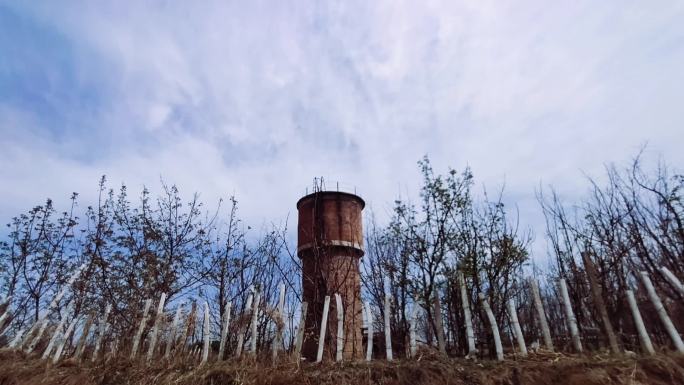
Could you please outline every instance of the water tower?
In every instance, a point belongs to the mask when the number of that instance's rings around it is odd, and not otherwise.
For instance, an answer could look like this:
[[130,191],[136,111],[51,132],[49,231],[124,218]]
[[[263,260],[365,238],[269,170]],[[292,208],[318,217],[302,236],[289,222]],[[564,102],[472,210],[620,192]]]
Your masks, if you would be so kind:
[[362,324],[362,304],[360,294],[360,274],[359,270],[360,258],[364,255],[362,223],[362,213],[365,203],[358,195],[347,192],[326,190],[320,184],[314,186],[314,192],[303,197],[297,202],[298,216],[298,243],[297,252],[302,264],[302,279],[303,301],[308,302],[308,310],[305,322],[305,339],[302,349],[302,355],[309,361],[315,361],[316,357],[325,296],[331,296],[324,355],[328,359],[334,359],[336,350],[337,316],[335,293],[341,294],[344,318],[344,341],[343,356],[346,361],[363,357]]

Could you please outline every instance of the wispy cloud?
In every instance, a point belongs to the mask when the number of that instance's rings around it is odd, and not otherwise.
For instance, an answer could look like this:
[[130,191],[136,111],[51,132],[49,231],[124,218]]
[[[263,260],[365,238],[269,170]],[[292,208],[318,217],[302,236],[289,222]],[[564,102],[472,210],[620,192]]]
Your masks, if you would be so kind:
[[493,187],[506,181],[510,202],[519,204],[523,223],[537,227],[541,216],[534,203],[534,189],[540,182],[556,184],[571,197],[582,192],[581,171],[599,173],[605,161],[626,161],[645,142],[676,165],[682,165],[684,74],[684,9],[681,3],[576,2],[550,5],[546,2],[326,2],[263,2],[233,3],[222,2],[65,2],[0,4],[0,134],[4,140],[0,157],[0,215],[6,219],[47,196],[66,198],[73,189],[92,197],[99,174],[107,174],[114,183],[125,181],[134,187],[156,183],[160,175],[187,190],[200,191],[208,201],[236,192],[244,215],[252,222],[285,217],[314,175],[354,184],[380,214],[398,193],[417,187],[415,160],[428,153],[438,168],[472,166],[479,181]]

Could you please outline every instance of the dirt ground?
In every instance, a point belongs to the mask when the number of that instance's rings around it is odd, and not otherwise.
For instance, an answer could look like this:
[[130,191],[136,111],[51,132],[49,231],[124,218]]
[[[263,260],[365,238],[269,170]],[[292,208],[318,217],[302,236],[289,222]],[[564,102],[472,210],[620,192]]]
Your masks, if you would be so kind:
[[483,384],[514,384],[584,385],[599,384],[684,384],[684,356],[676,354],[647,357],[571,356],[551,353],[535,354],[524,360],[507,359],[504,363],[445,358],[434,354],[424,353],[417,360],[388,362],[379,360],[368,363],[328,364],[324,365],[304,364],[299,369],[295,363],[282,362],[277,365],[262,364],[247,360],[204,365],[198,368],[196,363],[178,362],[169,363],[158,361],[147,365],[122,359],[96,364],[85,363],[81,364],[68,360],[55,365],[16,352],[2,351],[0,355],[0,385],[43,384],[56,385],[67,384],[72,385],[175,384],[179,385],[202,384],[256,384],[287,385],[324,384],[328,385],[365,384]]

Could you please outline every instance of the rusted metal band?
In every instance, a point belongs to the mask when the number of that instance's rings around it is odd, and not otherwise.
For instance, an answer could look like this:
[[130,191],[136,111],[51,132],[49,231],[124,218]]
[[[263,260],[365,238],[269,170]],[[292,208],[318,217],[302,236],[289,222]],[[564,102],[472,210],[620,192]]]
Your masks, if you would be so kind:
[[347,247],[353,248],[365,252],[362,244],[358,242],[354,242],[341,240],[326,240],[321,242],[321,244],[315,246],[314,243],[307,243],[297,247],[297,252],[300,252],[304,250],[309,249],[316,247],[328,247],[332,246]]

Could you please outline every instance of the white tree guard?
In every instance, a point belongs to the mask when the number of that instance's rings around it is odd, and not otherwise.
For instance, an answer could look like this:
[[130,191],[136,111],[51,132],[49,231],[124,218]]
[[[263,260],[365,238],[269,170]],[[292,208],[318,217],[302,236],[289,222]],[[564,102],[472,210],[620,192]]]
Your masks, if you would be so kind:
[[13,349],[18,347],[26,330],[26,328],[23,328],[19,329],[15,335],[15,336],[9,344],[8,347]]
[[283,331],[285,320],[284,306],[285,298],[285,284],[281,282],[279,285],[279,294],[278,298],[277,311],[275,315],[275,336],[273,340],[272,351],[272,357],[274,363],[277,359],[278,352],[282,344],[283,336]]
[[299,324],[298,326],[295,344],[295,360],[299,363],[301,356],[301,351],[305,329],[305,324],[306,316],[308,308],[308,302],[302,302],[301,307]]
[[318,344],[317,358],[316,362],[319,363],[323,360],[323,353],[326,334],[327,325],[329,309],[330,301],[330,296],[325,296],[324,303],[323,312],[320,329]]
[[112,339],[110,342],[110,350],[109,357],[107,360],[111,358],[116,356],[118,351],[118,345],[119,341],[115,339]]
[[159,330],[162,325],[164,313],[164,309],[166,298],[166,293],[162,293],[159,301],[155,321],[153,328],[149,337],[149,343],[147,355],[147,361],[151,361],[153,357],[156,346]]
[[27,351],[30,353],[41,338],[48,324],[47,318],[63,297],[66,292],[80,275],[88,263],[84,263],[77,268],[72,274],[67,282],[55,296],[46,309],[40,312],[38,318],[29,330],[25,337],[18,346],[19,347],[23,346],[33,334],[34,330],[39,329],[35,336]]
[[574,348],[577,353],[581,353],[583,351],[576,320],[571,304],[569,296],[565,279],[560,279],[560,286],[561,294],[564,305],[566,319],[570,333]]
[[136,357],[138,350],[141,337],[148,320],[148,316],[152,301],[152,299],[147,299],[145,302],[144,308],[141,321],[137,332],[134,338],[130,358],[133,359]]
[[0,300],[0,308],[5,307],[5,309],[9,308],[9,304],[12,299],[12,296],[5,296],[1,302]]
[[384,307],[384,328],[386,351],[386,358],[389,362],[393,360],[393,356],[391,336],[390,314],[391,310],[391,299],[389,296],[385,296]]
[[58,342],[67,319],[72,310],[73,306],[73,300],[67,306],[64,314],[61,318],[60,321],[55,329],[51,338],[49,341],[48,345],[42,355],[41,359],[47,359],[50,355]]
[[45,317],[55,308],[66,292],[73,284],[80,275],[87,265],[87,263],[84,263],[78,267],[72,274],[69,279],[66,285],[63,286],[58,293],[53,299],[46,311],[42,317]]
[[665,308],[656,292],[654,287],[648,275],[644,270],[640,274],[642,281],[647,291],[649,297],[656,310],[672,341],[677,351],[684,354],[684,344],[676,328],[672,322]]
[[218,361],[224,360],[224,355],[229,326],[230,322],[232,302],[228,301],[225,306],[224,310],[220,343],[218,357]]
[[521,356],[526,357],[528,353],[527,350],[524,338],[519,322],[514,300],[511,298],[508,302],[508,309],[511,322],[518,346],[521,352]]
[[99,325],[98,336],[95,345],[91,361],[96,361],[98,354],[103,342],[104,336],[108,329],[108,318],[111,311],[112,305],[108,304],[106,307],[104,314]]
[[207,362],[208,358],[210,342],[210,315],[209,306],[207,302],[208,301],[204,301],[204,329],[203,327],[204,341],[202,350],[202,354],[201,365]]
[[365,302],[365,310],[367,330],[367,334],[366,357],[366,361],[371,361],[373,352],[374,329],[372,311],[370,304],[371,303]]
[[410,319],[410,352],[411,358],[415,358],[417,351],[417,313],[419,309],[419,305],[416,297],[414,297],[413,302]]
[[62,317],[56,328],[54,329],[53,334],[48,343],[48,344],[41,357],[43,359],[48,359],[52,352],[56,344],[64,326],[65,321],[67,317]]
[[180,353],[183,353],[187,347],[186,345],[186,341],[190,332],[191,321],[196,323],[196,317],[195,319],[196,311],[196,302],[192,302],[190,309],[186,318],[185,326],[179,342],[179,348]]
[[[35,348],[41,339],[44,332],[49,323],[47,318],[36,322],[33,329],[37,327],[38,331],[35,336],[25,350],[28,353],[32,353]],[[31,335],[31,331],[24,338],[29,339]]]
[[[244,340],[247,329],[246,327],[244,328],[240,327],[237,343],[236,353],[236,357],[240,357],[242,353],[244,342]],[[251,310],[252,304],[254,297],[254,287],[250,286],[248,290],[250,292],[247,299],[245,306],[245,311],[250,314]]]
[[10,324],[6,321],[10,318],[6,317],[7,316],[9,315],[9,309],[2,315],[5,316],[4,318],[0,319],[0,335],[4,334],[7,324]]
[[90,332],[90,329],[95,316],[95,313],[90,313],[87,318],[82,329],[81,334],[78,341],[76,350],[74,354],[74,358],[79,361],[81,356],[85,349],[87,339]]
[[47,324],[42,316],[46,311],[41,311],[39,315],[39,319],[35,321],[25,333],[20,341],[17,345],[17,348],[21,349],[28,343],[32,336],[34,336],[36,329],[45,328]]
[[446,343],[443,323],[442,314],[441,304],[438,290],[435,290],[433,300],[433,310],[435,321],[435,327],[437,332],[438,346],[440,353],[446,354]]
[[336,361],[341,362],[343,358],[344,344],[344,313],[342,301],[341,296],[337,293],[335,294],[337,317],[337,327],[336,350]]
[[491,308],[483,293],[479,293],[479,299],[486,313],[492,332],[494,338],[495,348],[497,359],[502,362],[504,358],[502,345],[499,330],[498,325],[495,318]]
[[464,312],[464,319],[466,331],[466,336],[468,343],[468,352],[467,357],[475,356],[477,354],[475,337],[472,322],[472,318],[470,308],[469,299],[467,291],[464,276],[460,270],[458,273],[458,278],[460,289],[461,299],[462,305]]
[[11,313],[10,308],[12,297],[13,296],[7,296],[3,301],[1,306],[0,304],[0,307],[5,306],[5,307],[3,311],[1,316],[0,314],[0,333],[1,335],[4,330],[6,321]]
[[665,277],[677,291],[680,295],[684,296],[684,286],[680,280],[668,269],[664,266],[660,267],[660,269]]
[[627,290],[625,291],[628,302],[638,334],[641,346],[643,351],[650,355],[654,355],[655,351],[650,338],[646,329],[633,293],[632,290]]
[[166,343],[164,358],[169,359],[171,351],[176,342],[176,338],[178,330],[177,330],[180,322],[180,318],[182,313],[183,303],[180,303],[177,308],[175,313]]
[[534,305],[537,312],[538,317],[541,329],[544,342],[546,349],[552,352],[554,351],[553,341],[552,340],[548,323],[543,305],[540,294],[538,281],[532,277],[529,277],[529,282],[532,292]]
[[257,351],[258,333],[258,325],[259,307],[261,300],[261,292],[257,291],[253,307],[251,326],[252,337],[251,340],[251,353],[255,356]]
[[70,339],[72,333],[78,321],[78,317],[74,317],[63,336],[60,340],[59,344],[53,358],[53,364],[55,364],[59,361],[61,357],[65,347],[68,343]]

